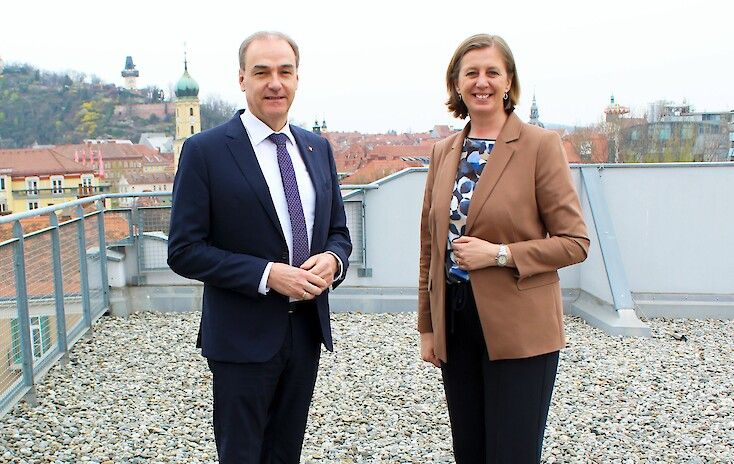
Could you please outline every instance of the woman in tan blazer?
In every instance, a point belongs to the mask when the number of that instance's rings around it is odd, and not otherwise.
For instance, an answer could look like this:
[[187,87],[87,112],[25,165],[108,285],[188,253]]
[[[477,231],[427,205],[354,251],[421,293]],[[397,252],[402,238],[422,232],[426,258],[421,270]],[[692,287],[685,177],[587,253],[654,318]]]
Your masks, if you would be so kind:
[[565,345],[561,295],[557,269],[585,260],[589,244],[587,231],[558,134],[522,122],[513,112],[519,97],[519,81],[512,52],[501,37],[482,34],[469,37],[457,48],[447,70],[448,110],[461,119],[471,118],[463,131],[434,144],[425,190],[421,224],[418,325],[422,358],[441,368],[451,424],[456,463],[540,463],[543,435],[557,368],[559,350]]

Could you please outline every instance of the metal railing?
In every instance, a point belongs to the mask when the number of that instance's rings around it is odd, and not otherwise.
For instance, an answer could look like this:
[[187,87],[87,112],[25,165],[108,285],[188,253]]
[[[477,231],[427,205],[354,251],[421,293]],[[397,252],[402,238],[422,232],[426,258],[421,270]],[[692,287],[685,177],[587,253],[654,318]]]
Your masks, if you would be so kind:
[[63,187],[41,188],[29,188],[12,190],[12,193],[15,198],[25,198],[29,199],[61,197],[76,196],[81,198],[108,192],[110,189],[110,185],[89,186],[81,184],[75,187]]
[[[153,225],[146,227],[146,213],[141,213],[138,207],[139,199],[145,196],[145,210],[156,210],[157,197],[170,196],[170,191],[138,194],[111,194],[99,195],[21,213],[0,217],[0,415],[6,412],[23,397],[35,405],[35,383],[55,362],[66,362],[68,349],[91,329],[93,323],[110,308],[110,298],[106,251],[110,245],[134,245],[137,237]],[[106,205],[109,198],[133,198],[131,207],[109,209]]]
[[[24,397],[31,404],[36,404],[35,383],[57,362],[65,363],[71,346],[91,330],[92,324],[110,308],[110,291],[107,264],[107,249],[111,247],[131,247],[137,257],[137,272],[129,277],[131,285],[144,285],[149,273],[168,269],[165,252],[170,223],[171,192],[143,192],[139,193],[108,193],[15,214],[0,216],[0,417]],[[349,219],[350,225],[363,227],[360,203],[357,217]]]

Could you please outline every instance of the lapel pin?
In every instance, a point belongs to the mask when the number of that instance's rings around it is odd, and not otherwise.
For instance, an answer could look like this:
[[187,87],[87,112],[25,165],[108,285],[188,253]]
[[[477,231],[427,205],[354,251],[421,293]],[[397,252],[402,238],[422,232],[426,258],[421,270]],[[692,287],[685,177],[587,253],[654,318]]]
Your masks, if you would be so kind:
[[312,146],[308,146],[308,149],[311,153],[313,150]]

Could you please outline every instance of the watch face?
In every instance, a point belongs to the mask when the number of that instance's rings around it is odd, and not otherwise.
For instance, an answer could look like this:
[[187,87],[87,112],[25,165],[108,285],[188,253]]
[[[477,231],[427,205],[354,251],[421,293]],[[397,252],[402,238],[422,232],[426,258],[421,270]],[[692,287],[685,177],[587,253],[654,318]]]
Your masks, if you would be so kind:
[[497,264],[500,266],[505,266],[507,263],[507,256],[505,255],[499,255],[501,256],[497,256]]

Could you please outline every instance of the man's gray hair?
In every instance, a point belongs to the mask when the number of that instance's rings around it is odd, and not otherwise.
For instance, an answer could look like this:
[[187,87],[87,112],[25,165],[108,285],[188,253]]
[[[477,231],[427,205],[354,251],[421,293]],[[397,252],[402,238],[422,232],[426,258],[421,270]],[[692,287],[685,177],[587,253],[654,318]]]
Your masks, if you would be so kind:
[[290,46],[295,54],[296,68],[298,68],[300,59],[298,46],[292,38],[286,34],[276,31],[258,31],[247,37],[241,44],[239,48],[239,59],[240,69],[245,70],[245,57],[247,49],[252,42],[261,39],[281,39],[287,42]]

